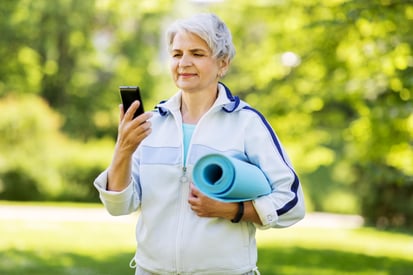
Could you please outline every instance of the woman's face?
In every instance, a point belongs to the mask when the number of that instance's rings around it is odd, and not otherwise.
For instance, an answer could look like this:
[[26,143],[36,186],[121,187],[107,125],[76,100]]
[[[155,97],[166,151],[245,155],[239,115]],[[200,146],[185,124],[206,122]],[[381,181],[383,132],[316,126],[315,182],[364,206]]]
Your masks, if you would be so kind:
[[226,61],[212,57],[212,52],[206,42],[197,35],[184,31],[180,31],[174,37],[170,53],[170,68],[172,77],[177,87],[181,89],[185,92],[197,92],[205,90],[209,88],[216,90],[217,83],[219,79],[217,74],[224,73],[228,64]]

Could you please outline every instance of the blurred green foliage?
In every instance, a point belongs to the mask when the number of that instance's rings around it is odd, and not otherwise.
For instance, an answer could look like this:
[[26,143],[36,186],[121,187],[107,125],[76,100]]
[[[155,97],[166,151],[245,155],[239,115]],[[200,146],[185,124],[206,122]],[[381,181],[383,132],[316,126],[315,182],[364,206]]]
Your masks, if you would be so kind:
[[59,188],[58,174],[54,164],[54,156],[53,152],[58,152],[58,145],[61,141],[61,135],[58,130],[60,122],[59,116],[50,109],[44,101],[35,95],[19,96],[9,95],[0,101],[0,113],[1,117],[0,124],[0,148],[1,153],[0,158],[0,198],[21,199],[33,200],[34,199],[41,199],[53,195]]
[[142,89],[147,111],[157,102],[172,95],[175,89],[168,75],[166,46],[163,37],[164,30],[172,20],[194,12],[209,11],[217,13],[231,28],[237,51],[230,73],[223,80],[229,87],[266,116],[283,142],[302,180],[309,210],[362,214],[368,222],[380,226],[413,226],[413,102],[412,98],[413,74],[413,2],[400,0],[361,1],[329,0],[318,1],[290,0],[256,0],[197,1],[169,0],[118,1],[112,0],[90,1],[72,0],[40,1],[16,0],[0,4],[0,55],[3,61],[0,67],[0,147],[1,198],[31,199],[96,200],[90,182],[109,162],[117,127],[119,98],[117,92],[118,85],[138,84]]
[[86,143],[71,139],[61,133],[60,128],[62,121],[61,116],[49,107],[43,99],[36,95],[8,95],[0,101],[0,182],[0,199],[15,200],[60,200],[83,201],[97,201],[98,197],[90,181],[107,166],[110,160],[114,141],[110,139],[91,140]]

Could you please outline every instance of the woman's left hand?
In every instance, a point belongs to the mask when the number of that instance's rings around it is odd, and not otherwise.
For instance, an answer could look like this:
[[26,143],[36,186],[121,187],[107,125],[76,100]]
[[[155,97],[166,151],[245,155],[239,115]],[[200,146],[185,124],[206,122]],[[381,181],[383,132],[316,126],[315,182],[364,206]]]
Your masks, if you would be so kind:
[[225,218],[231,220],[236,215],[238,207],[238,203],[227,203],[215,200],[205,195],[191,183],[190,193],[188,201],[192,210],[200,217],[216,217]]

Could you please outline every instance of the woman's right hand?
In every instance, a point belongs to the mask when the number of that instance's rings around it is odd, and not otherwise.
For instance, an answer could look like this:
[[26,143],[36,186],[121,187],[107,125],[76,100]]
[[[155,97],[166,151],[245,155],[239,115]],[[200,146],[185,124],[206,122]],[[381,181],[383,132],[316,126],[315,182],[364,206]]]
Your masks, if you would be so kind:
[[120,114],[118,130],[118,134],[115,154],[117,153],[116,151],[120,151],[121,154],[132,155],[133,153],[145,137],[146,138],[151,132],[151,124],[148,120],[152,117],[152,113],[148,112],[144,113],[133,119],[133,115],[138,108],[140,103],[139,101],[135,101],[125,113],[124,112],[122,103],[120,106]]
[[144,138],[145,139],[151,132],[151,124],[149,120],[152,116],[151,112],[144,113],[133,119],[133,115],[137,109],[140,103],[139,101],[135,101],[130,107],[126,113],[124,114],[123,105],[120,105],[120,116],[118,130],[118,135],[112,162],[108,170],[108,179],[107,190],[114,191],[121,191],[127,187],[131,179],[131,173],[132,155]]

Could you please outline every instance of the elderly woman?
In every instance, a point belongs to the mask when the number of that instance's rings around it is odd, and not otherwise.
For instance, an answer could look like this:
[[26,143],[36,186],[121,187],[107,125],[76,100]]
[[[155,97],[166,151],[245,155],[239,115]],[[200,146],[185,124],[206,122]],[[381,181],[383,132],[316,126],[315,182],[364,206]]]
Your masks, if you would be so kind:
[[[124,215],[140,209],[140,214],[136,229],[137,251],[131,263],[136,269],[136,274],[257,274],[257,250],[255,238],[255,230],[290,226],[303,218],[305,211],[300,183],[279,140],[267,121],[260,113],[234,95],[220,80],[227,72],[235,52],[230,32],[222,21],[214,14],[198,14],[188,19],[176,21],[167,32],[167,40],[169,47],[171,75],[179,91],[167,101],[160,103],[155,111],[145,113],[133,119],[133,113],[140,104],[137,100],[125,114],[121,108],[118,137],[111,165],[96,179],[94,183],[107,210],[113,215]],[[270,194],[242,203],[227,203],[207,197],[193,185],[191,177],[192,169],[197,160],[208,153],[218,153],[247,161],[260,168],[267,178],[272,190]]]

